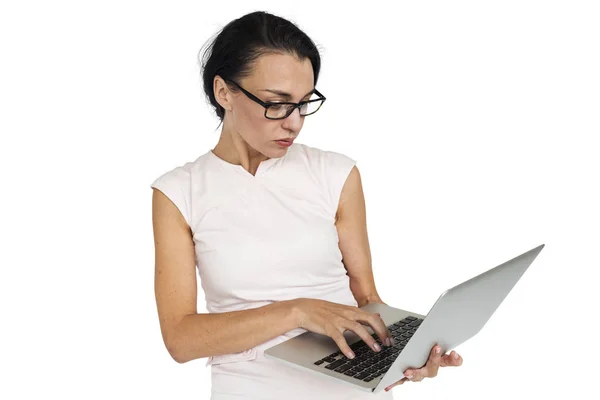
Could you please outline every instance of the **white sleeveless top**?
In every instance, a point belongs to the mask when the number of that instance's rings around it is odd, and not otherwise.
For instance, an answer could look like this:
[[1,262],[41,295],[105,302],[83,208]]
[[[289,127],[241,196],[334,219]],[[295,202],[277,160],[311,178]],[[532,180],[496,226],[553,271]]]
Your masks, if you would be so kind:
[[[196,159],[163,174],[150,185],[162,191],[179,209],[192,231],[198,272],[205,297],[207,310],[211,313],[220,313],[260,307],[274,302],[302,297],[321,299],[341,304],[356,306],[338,244],[338,235],[334,222],[341,191],[348,175],[356,161],[342,154],[293,143],[282,158],[272,158],[261,162],[254,177],[240,165],[232,164],[218,157],[210,150]],[[263,356],[264,350],[307,331],[298,328],[242,352],[209,357],[206,366],[211,365],[212,400],[247,399],[303,399],[307,397],[333,399],[392,399],[392,393],[383,391],[375,395],[278,362]]]

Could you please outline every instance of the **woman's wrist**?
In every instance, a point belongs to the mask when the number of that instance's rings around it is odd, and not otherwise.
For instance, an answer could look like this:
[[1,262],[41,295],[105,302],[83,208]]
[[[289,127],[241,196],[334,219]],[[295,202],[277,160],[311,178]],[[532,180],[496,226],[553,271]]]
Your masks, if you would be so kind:
[[285,301],[287,309],[287,315],[294,327],[294,329],[303,327],[304,314],[301,310],[300,306],[301,298],[289,300]]
[[385,304],[381,298],[377,295],[371,295],[373,296],[368,296],[363,298],[359,300],[357,300],[358,307],[361,307],[368,304],[373,303],[378,303]]

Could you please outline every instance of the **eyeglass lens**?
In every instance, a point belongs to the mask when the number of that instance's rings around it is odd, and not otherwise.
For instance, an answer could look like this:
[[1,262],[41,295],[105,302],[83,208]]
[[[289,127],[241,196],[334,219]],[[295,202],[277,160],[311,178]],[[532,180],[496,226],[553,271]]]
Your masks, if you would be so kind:
[[[294,105],[286,104],[280,105],[272,105],[267,108],[266,115],[269,118],[284,118],[290,113],[290,109],[294,108]],[[300,115],[303,116],[309,115],[317,111],[320,107],[323,102],[322,100],[303,104],[300,108]]]

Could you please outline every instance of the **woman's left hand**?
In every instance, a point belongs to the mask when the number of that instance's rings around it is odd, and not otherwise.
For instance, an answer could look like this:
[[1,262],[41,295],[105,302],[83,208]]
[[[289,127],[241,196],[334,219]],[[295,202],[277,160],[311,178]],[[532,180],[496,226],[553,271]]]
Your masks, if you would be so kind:
[[460,366],[462,363],[462,357],[453,350],[450,354],[441,354],[441,347],[436,345],[432,349],[428,360],[425,366],[419,369],[414,369],[410,368],[405,371],[404,378],[389,386],[384,390],[388,391],[397,385],[400,385],[407,381],[418,382],[427,377],[431,378],[436,376],[440,367],[453,366]]

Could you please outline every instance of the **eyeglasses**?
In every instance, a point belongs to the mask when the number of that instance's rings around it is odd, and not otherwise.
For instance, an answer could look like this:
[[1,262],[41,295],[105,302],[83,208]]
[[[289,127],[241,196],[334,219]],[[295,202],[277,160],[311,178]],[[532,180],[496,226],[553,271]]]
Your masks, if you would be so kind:
[[287,118],[298,107],[301,116],[305,116],[313,114],[318,111],[321,106],[326,99],[315,87],[314,92],[319,98],[306,101],[302,101],[298,103],[288,102],[264,102],[240,86],[240,85],[233,81],[229,81],[239,88],[247,97],[265,108],[265,118],[273,120],[278,120]]

